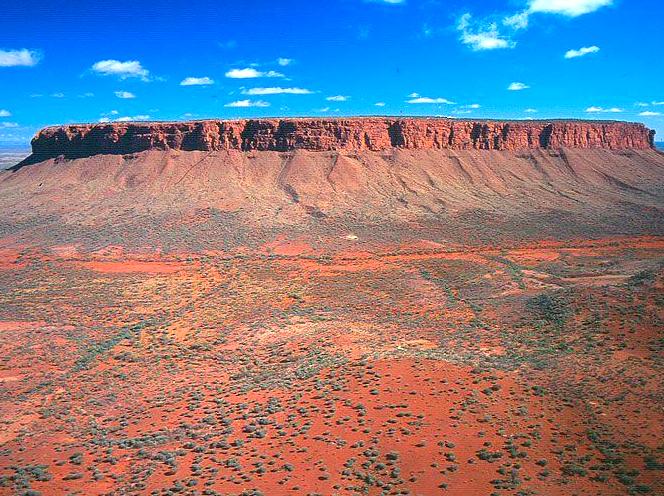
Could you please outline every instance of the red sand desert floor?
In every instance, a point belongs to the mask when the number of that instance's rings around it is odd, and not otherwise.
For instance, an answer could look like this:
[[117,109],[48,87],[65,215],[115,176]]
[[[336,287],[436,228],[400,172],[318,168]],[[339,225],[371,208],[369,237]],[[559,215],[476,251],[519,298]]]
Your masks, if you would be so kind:
[[170,254],[131,253],[119,248],[81,254],[74,245],[48,250],[14,248],[0,250],[0,494],[382,495],[593,495],[662,494],[664,490],[662,347],[664,343],[664,238],[642,237],[525,244],[517,247],[444,248],[434,243],[363,251],[318,252],[302,241],[278,239],[255,251]]

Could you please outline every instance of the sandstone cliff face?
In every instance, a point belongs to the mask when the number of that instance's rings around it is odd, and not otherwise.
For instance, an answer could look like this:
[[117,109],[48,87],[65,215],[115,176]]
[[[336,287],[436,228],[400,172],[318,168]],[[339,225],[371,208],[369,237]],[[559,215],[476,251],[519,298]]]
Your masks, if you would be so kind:
[[396,147],[408,149],[501,150],[516,151],[534,149],[565,148],[602,149],[647,149],[653,147],[654,133],[642,124],[618,122],[582,121],[472,121],[432,118],[372,118],[216,120],[184,122],[118,123],[60,126],[43,129],[32,139],[33,162],[58,156],[81,157],[99,154],[126,154],[149,150],[202,150],[285,151],[299,149],[315,151],[332,151],[355,152],[364,150],[379,151]]

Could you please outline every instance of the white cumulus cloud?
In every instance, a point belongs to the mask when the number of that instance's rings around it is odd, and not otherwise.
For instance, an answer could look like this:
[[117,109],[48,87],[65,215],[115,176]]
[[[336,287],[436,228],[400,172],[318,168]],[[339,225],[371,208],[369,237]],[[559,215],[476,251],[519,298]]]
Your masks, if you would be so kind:
[[640,113],[639,112],[639,116],[650,117],[654,116],[658,116],[663,115],[659,112],[651,111],[644,111]]
[[149,71],[143,67],[139,61],[124,61],[124,62],[112,59],[96,62],[91,69],[98,74],[106,76],[116,76],[122,79],[137,77],[146,80],[148,79]]
[[137,115],[135,116],[125,116],[115,119],[116,122],[124,122],[141,121],[145,121],[150,119],[150,115]]
[[126,91],[115,91],[114,93],[116,97],[123,99],[132,99],[136,97],[133,93]]
[[137,115],[135,116],[130,116],[120,117],[116,119],[114,119],[118,122],[122,122],[141,121],[145,121],[150,119],[150,115]]
[[464,14],[457,23],[457,30],[461,31],[461,41],[465,44],[471,46],[473,50],[487,50],[513,48],[517,45],[510,37],[520,30],[526,30],[529,26],[530,16],[534,14],[547,14],[562,15],[570,17],[575,17],[593,12],[599,9],[613,4],[615,0],[521,0],[528,5],[525,10],[518,11],[512,14],[504,14],[500,24],[508,33],[501,32],[497,23],[489,19],[473,22],[470,13]]
[[0,117],[10,117],[12,114],[8,110],[4,109],[0,109]]
[[180,82],[180,86],[187,86],[206,85],[210,85],[214,84],[214,80],[208,77],[187,77]]
[[501,36],[496,23],[493,23],[475,28],[471,27],[471,21],[472,17],[470,13],[466,13],[460,19],[457,25],[457,30],[461,32],[460,39],[462,43],[470,46],[475,51],[501,49],[516,47],[516,43]]
[[241,108],[256,107],[267,107],[271,105],[269,103],[261,100],[254,101],[248,99],[242,100],[235,101],[225,104],[225,107]]
[[506,88],[510,91],[519,91],[524,90],[529,88],[531,87],[526,84],[521,82],[513,82]]
[[452,105],[456,103],[445,98],[438,97],[434,98],[421,96],[417,93],[413,93],[409,95],[410,99],[406,103],[413,104],[448,104]]
[[258,88],[253,88],[242,90],[242,93],[246,95],[269,95],[286,94],[299,95],[312,94],[313,92],[307,89],[295,87],[281,88],[283,87],[256,87]]
[[35,66],[41,58],[41,56],[39,52],[33,50],[29,50],[24,48],[25,49],[11,50],[0,50],[0,67],[6,67],[23,66],[28,67]]
[[289,58],[281,57],[277,59],[277,63],[281,66],[287,66],[293,63],[293,59]]
[[523,29],[527,28],[529,23],[529,13],[526,11],[520,12],[507,17],[503,18],[503,24],[516,30]]
[[374,105],[378,107],[384,107],[386,105],[385,102],[376,102]]
[[238,79],[249,79],[253,78],[274,77],[284,77],[284,74],[280,73],[276,71],[271,71],[263,72],[251,67],[250,68],[236,69],[232,69],[226,72],[225,75],[227,78]]
[[590,113],[618,113],[623,112],[623,109],[616,107],[606,108],[595,106],[591,106],[586,109],[585,112]]
[[348,96],[340,95],[336,95],[334,96],[330,96],[325,99],[329,101],[339,102],[343,102],[347,101],[349,97]]
[[575,17],[593,12],[599,9],[613,4],[613,0],[530,0],[529,5],[529,12],[534,13],[548,13],[565,15],[571,17]]
[[564,56],[567,59],[578,58],[589,54],[596,53],[600,51],[599,47],[594,45],[589,47],[582,47],[578,49],[572,49],[567,51]]

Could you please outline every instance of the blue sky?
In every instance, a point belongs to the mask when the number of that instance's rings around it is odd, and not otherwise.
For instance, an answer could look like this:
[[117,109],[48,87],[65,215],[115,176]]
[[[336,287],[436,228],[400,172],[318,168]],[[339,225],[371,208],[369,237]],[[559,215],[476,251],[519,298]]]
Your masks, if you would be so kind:
[[0,144],[26,144],[38,128],[53,124],[126,120],[162,120],[274,116],[443,115],[464,118],[577,118],[614,119],[644,122],[664,137],[664,28],[664,3],[648,0],[441,0],[209,1],[75,0],[63,2],[24,0],[4,4],[0,18]]

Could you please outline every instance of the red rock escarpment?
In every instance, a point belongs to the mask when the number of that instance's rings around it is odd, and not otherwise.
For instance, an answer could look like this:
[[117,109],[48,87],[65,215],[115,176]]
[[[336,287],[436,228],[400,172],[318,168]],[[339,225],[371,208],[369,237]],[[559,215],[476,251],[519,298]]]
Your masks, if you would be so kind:
[[654,133],[642,124],[610,121],[476,121],[437,118],[393,118],[371,117],[373,118],[217,120],[182,122],[112,123],[62,126],[45,128],[38,133],[32,141],[33,153],[32,161],[60,156],[79,157],[101,154],[125,154],[154,149],[201,150],[285,151],[299,149],[318,151],[338,151],[351,152],[364,150],[379,151],[396,147],[409,149],[500,150],[516,151],[543,148],[563,148],[644,149],[653,147]]

